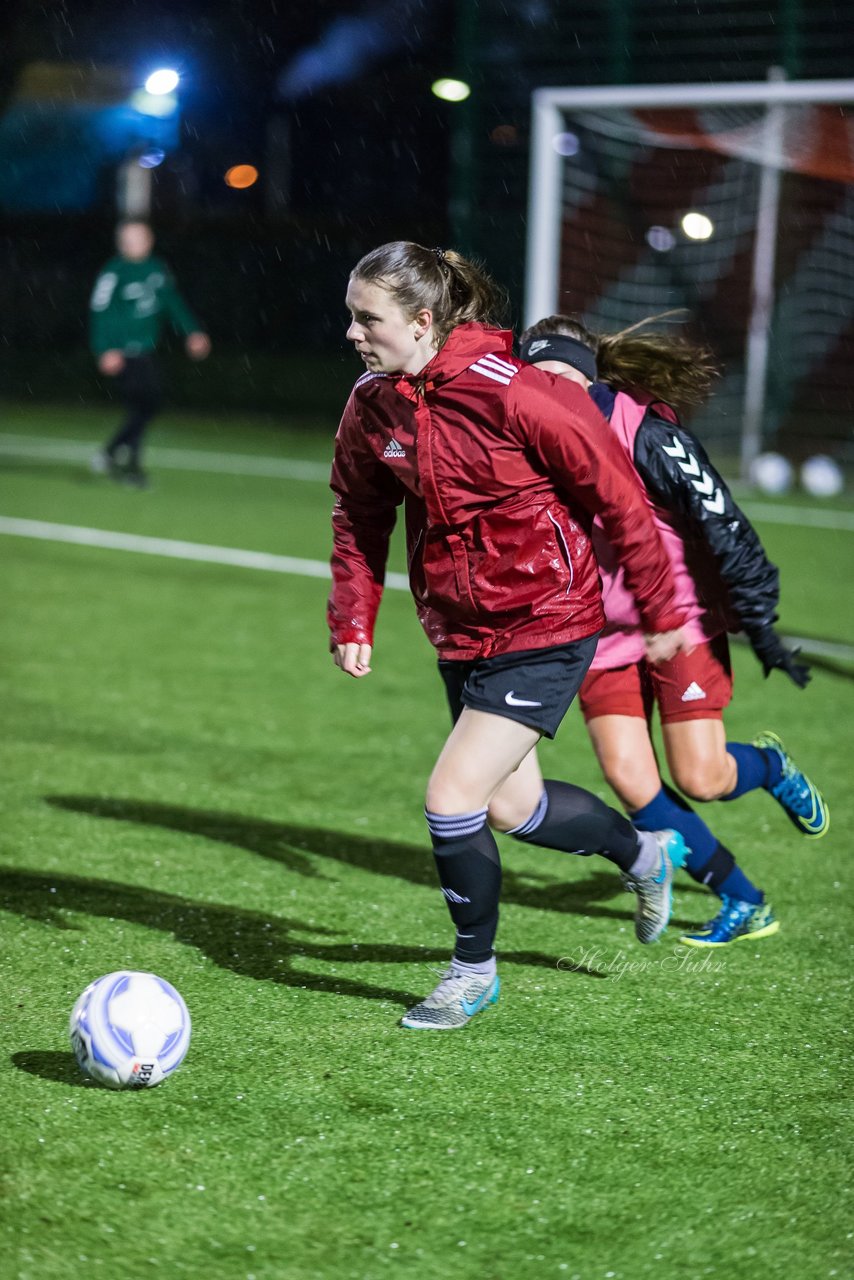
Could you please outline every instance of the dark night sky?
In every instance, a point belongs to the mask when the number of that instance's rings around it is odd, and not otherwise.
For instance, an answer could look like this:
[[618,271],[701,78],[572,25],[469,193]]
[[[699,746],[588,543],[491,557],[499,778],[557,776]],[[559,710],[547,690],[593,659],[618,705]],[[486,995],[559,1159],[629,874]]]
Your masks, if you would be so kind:
[[324,21],[325,0],[305,6],[280,5],[278,0],[253,0],[212,5],[204,0],[183,0],[173,5],[164,0],[70,0],[50,5],[31,0],[12,0],[7,20],[11,28],[4,68],[7,84],[24,64],[38,60],[91,64],[96,67],[125,64],[142,78],[153,65],[174,65],[182,71],[181,93],[185,116],[189,123],[210,119],[233,128],[240,137],[269,105],[277,71],[300,45],[312,39]]
[[[141,85],[151,69],[168,64],[181,71],[181,144],[156,171],[151,213],[160,246],[209,324],[221,352],[228,343],[256,351],[280,343],[282,333],[296,334],[303,346],[341,350],[342,281],[353,261],[375,243],[398,237],[448,242],[448,175],[454,106],[433,98],[429,87],[436,76],[453,70],[453,0],[263,0],[4,0],[0,25],[0,112],[11,101],[20,72],[35,62],[73,64],[87,72],[125,68],[130,85]],[[20,287],[6,307],[14,310],[16,347],[77,350],[90,280],[108,249],[116,209],[116,157],[103,157],[94,195],[87,206],[47,201],[31,210],[8,203],[0,223],[0,263],[5,252]],[[357,48],[363,29],[334,27],[344,20],[378,15],[381,47],[339,80],[293,98],[278,90],[295,59],[338,30],[332,51],[345,56]],[[89,175],[97,170],[97,152],[81,152],[72,110],[68,137],[51,138],[57,161]],[[284,137],[287,200],[271,213],[272,130]],[[222,180],[229,165],[256,163],[262,180],[248,191],[232,191]],[[29,137],[22,132],[21,157],[43,130],[38,105],[28,116]],[[47,287],[59,300],[47,310],[27,305]],[[46,193],[54,177],[47,159],[40,169]],[[335,60],[323,54],[322,71]]]
[[[427,163],[434,169],[427,202],[445,200],[444,175],[436,173],[447,151],[448,108],[431,97],[428,87],[436,74],[449,70],[453,12],[450,0],[361,0],[318,0],[296,5],[287,0],[70,0],[53,3],[7,0],[3,81],[8,92],[21,66],[38,60],[107,66],[124,65],[142,81],[152,67],[171,64],[182,72],[183,148],[191,153],[201,175],[201,189],[231,164],[248,160],[263,169],[267,124],[276,112],[291,122],[294,168],[293,207],[308,209],[329,200],[343,168],[355,177],[355,189],[373,186],[372,167],[363,154],[367,140],[394,158],[396,185],[404,202]],[[373,51],[360,68],[343,69],[338,83],[284,102],[276,86],[295,58],[328,36],[333,23],[378,16],[389,47]],[[355,43],[345,35],[343,45]]]

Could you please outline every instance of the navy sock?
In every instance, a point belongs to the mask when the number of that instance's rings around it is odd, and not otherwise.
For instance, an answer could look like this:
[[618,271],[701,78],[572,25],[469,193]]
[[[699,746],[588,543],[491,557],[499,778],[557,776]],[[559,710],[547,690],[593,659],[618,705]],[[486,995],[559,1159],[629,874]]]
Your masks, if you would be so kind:
[[724,801],[731,801],[752,790],[760,788],[769,789],[779,781],[782,775],[782,769],[779,754],[775,751],[764,748],[758,748],[749,744],[727,742],[726,747],[727,751],[735,760],[737,768],[737,778],[735,788],[729,793],[719,798]]
[[678,830],[690,849],[684,866],[693,880],[708,887],[719,896],[723,893],[749,901],[759,902],[763,900],[762,892],[752,884],[737,865],[731,851],[721,844],[706,824],[679,794],[663,783],[662,789],[649,803],[630,815],[635,826],[641,830],[653,831],[668,828]]
[[631,821],[639,830],[654,831],[671,828],[681,833],[690,851],[685,865],[689,873],[707,863],[717,847],[717,839],[702,819],[675,792],[663,787],[648,804],[630,814]]
[[627,819],[589,792],[572,784],[546,779],[543,794],[536,810],[525,823],[506,833],[527,843],[566,852],[584,855],[599,853],[628,873],[637,861],[640,850],[637,833]]
[[764,895],[743,873],[737,865],[732,868],[729,874],[716,890],[719,896],[726,895],[730,897],[758,904],[764,902]]
[[469,814],[448,816],[426,812],[439,879],[456,931],[455,958],[468,963],[478,964],[489,960],[493,954],[493,945],[498,923],[501,882],[501,867],[498,849],[492,833],[486,825],[486,808]]

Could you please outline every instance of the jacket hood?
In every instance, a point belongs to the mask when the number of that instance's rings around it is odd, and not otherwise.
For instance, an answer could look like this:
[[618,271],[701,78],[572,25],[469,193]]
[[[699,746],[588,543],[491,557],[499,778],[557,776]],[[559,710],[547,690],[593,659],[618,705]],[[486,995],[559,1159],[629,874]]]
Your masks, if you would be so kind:
[[406,375],[400,380],[428,389],[446,382],[462,373],[480,356],[491,353],[499,354],[506,357],[512,355],[513,336],[511,331],[486,326],[476,322],[470,322],[456,326],[434,358],[416,375]]

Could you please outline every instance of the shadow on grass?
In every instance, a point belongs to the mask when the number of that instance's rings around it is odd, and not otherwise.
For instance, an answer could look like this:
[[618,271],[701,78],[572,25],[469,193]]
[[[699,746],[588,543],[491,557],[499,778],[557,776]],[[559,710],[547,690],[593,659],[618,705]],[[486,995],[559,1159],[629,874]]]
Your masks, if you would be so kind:
[[11,1055],[10,1060],[16,1068],[27,1073],[53,1082],[81,1088],[99,1088],[96,1082],[84,1076],[71,1051],[28,1050],[17,1052]]
[[[428,846],[414,846],[373,837],[278,822],[224,812],[200,810],[152,801],[67,795],[44,797],[53,807],[90,816],[159,827],[242,848],[279,863],[292,872],[309,878],[329,879],[329,866],[317,861],[318,857],[431,888],[437,887],[435,868]],[[559,875],[568,855],[541,850],[547,869],[543,872],[518,874],[503,860],[502,902],[534,909],[623,921],[633,919],[634,903],[623,894],[616,871],[599,861],[600,870],[594,870],[586,881],[555,881],[549,871]],[[691,884],[680,884],[680,891],[707,893]],[[606,900],[619,897],[620,906],[603,905]]]
[[[334,931],[290,917],[271,915],[215,903],[205,903],[147,888],[60,874],[8,868],[0,870],[0,909],[64,930],[77,929],[71,913],[122,920],[171,934],[178,942],[200,949],[216,966],[243,976],[304,990],[395,1003],[406,1009],[424,996],[390,986],[370,984],[337,974],[311,972],[312,964],[335,965],[426,963],[439,967],[447,963],[448,949],[342,941]],[[538,951],[502,952],[502,962],[556,968],[558,958]],[[569,967],[581,975],[602,978],[608,976],[584,964]]]

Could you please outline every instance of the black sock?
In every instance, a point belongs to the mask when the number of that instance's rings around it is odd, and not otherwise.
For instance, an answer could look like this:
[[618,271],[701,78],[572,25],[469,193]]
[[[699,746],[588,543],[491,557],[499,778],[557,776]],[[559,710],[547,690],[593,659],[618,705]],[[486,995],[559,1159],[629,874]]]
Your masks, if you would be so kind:
[[582,788],[561,781],[545,780],[544,785],[544,799],[527,822],[507,833],[527,843],[585,856],[598,853],[614,863],[623,871],[629,871],[638,858],[639,850],[638,834],[628,819]]
[[450,817],[426,813],[439,879],[456,931],[455,957],[467,963],[478,963],[491,959],[498,922],[501,881],[500,859],[495,839],[485,823],[486,809],[477,813]]

